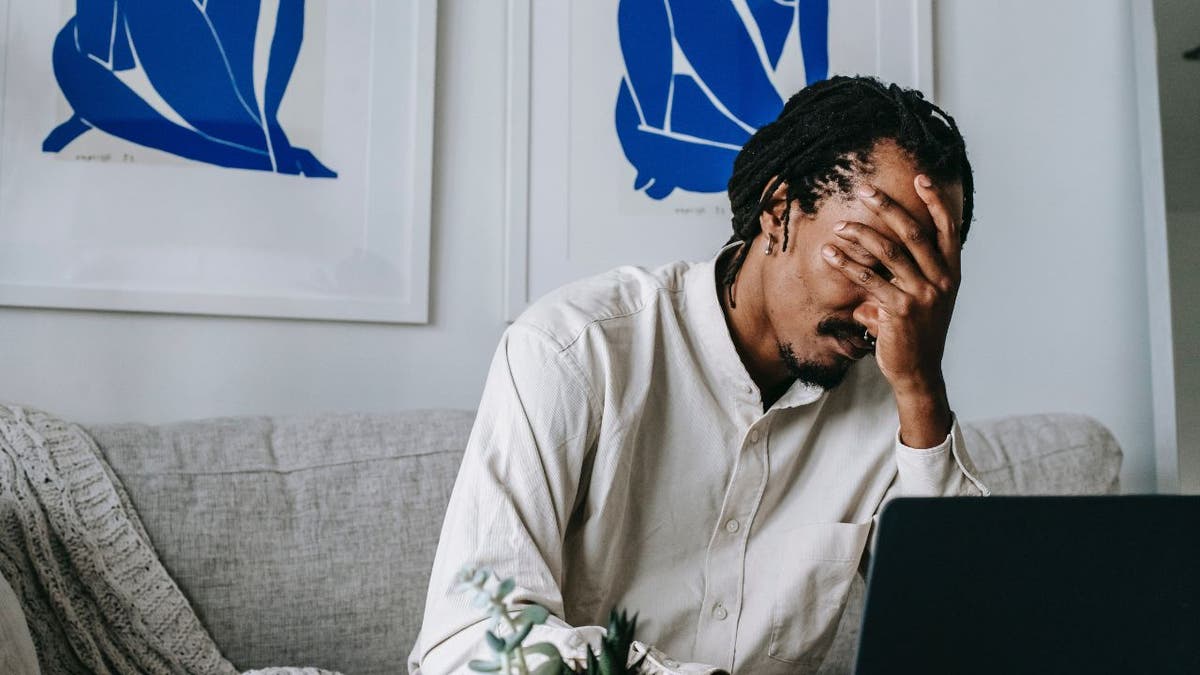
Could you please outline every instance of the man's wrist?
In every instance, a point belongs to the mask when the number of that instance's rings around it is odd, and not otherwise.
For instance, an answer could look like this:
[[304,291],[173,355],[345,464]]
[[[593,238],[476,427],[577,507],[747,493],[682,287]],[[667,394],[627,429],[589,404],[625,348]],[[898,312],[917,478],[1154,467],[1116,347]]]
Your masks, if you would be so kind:
[[918,449],[932,448],[942,444],[951,430],[953,419],[949,404],[944,381],[940,376],[933,378],[924,378],[911,380],[893,386],[900,422],[900,439],[904,445]]
[[897,376],[891,378],[889,383],[898,401],[902,399],[911,399],[915,400],[940,397],[945,397],[946,389],[943,374],[939,371],[931,374],[915,374],[903,377]]

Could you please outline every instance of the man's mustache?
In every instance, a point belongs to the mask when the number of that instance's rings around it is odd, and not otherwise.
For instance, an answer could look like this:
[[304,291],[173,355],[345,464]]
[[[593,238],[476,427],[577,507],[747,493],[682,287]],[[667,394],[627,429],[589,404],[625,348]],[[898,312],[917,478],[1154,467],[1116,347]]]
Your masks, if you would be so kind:
[[840,319],[832,317],[828,317],[818,323],[817,330],[818,335],[828,336],[843,339],[861,339],[868,329],[865,326],[857,322],[850,320]]

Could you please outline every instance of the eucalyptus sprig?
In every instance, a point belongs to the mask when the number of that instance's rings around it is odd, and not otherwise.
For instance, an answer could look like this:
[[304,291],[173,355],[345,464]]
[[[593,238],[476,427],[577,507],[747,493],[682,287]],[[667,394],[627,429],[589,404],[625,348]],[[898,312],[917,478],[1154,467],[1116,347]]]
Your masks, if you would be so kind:
[[[515,580],[511,578],[500,580],[490,569],[466,567],[457,576],[457,590],[475,593],[472,605],[486,610],[493,623],[484,636],[495,657],[491,660],[474,659],[467,666],[476,672],[506,675],[573,675],[577,672],[567,665],[556,646],[546,641],[527,646],[522,644],[535,626],[545,623],[549,616],[548,609],[536,604],[527,605],[512,617],[506,599],[515,588]],[[623,611],[619,613],[614,609],[611,613],[607,635],[603,639],[599,655],[589,649],[586,668],[580,675],[620,675],[635,674],[644,658],[626,666],[638,616],[630,617]],[[533,655],[541,655],[546,659],[531,671],[526,658]]]

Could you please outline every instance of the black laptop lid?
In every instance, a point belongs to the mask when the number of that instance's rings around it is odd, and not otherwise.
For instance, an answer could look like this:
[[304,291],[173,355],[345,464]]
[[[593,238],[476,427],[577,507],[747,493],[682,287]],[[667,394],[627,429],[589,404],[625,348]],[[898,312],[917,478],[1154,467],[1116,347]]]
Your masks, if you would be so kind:
[[899,673],[1200,673],[1200,497],[1162,496],[1105,497],[1009,497],[893,500],[882,513],[868,584],[856,669],[859,675]]

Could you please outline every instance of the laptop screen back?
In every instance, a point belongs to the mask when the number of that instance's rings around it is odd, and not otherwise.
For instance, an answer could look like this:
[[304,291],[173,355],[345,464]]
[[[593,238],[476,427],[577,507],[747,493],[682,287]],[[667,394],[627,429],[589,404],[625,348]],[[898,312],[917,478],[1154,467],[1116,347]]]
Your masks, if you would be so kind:
[[1200,497],[1160,496],[1104,497],[1009,497],[893,500],[883,511],[870,571],[856,669],[859,675],[886,673],[1068,673],[1200,673]]

